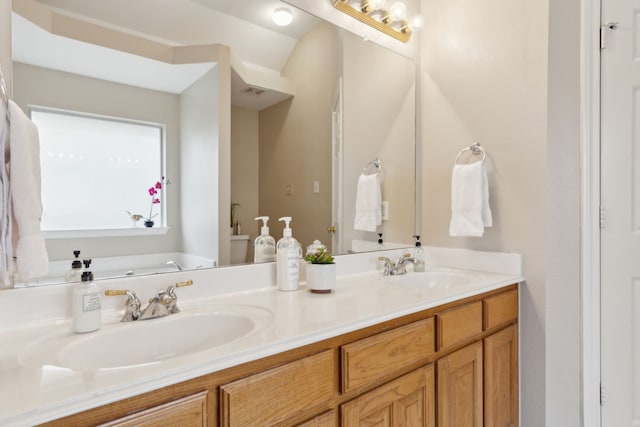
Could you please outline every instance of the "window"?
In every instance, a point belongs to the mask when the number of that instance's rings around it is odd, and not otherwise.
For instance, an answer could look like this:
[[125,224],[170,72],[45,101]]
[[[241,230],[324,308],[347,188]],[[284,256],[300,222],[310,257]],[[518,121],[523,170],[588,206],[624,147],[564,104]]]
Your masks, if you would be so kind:
[[[31,118],[37,124],[40,138],[43,212],[42,227],[44,231],[69,230],[120,229],[133,227],[134,223],[127,211],[147,218],[151,214],[157,226],[164,225],[165,197],[163,190],[159,194],[161,203],[152,205],[148,189],[163,177],[164,129],[162,125],[39,107],[31,107]],[[143,228],[143,220],[139,220],[134,226]]]

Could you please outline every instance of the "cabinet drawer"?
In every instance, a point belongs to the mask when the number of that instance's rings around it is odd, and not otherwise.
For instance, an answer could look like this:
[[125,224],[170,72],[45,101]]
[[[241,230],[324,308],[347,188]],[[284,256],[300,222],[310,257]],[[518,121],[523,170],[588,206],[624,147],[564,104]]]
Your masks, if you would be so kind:
[[137,413],[100,425],[103,427],[116,427],[170,425],[207,426],[207,392],[206,391],[179,399]]
[[507,324],[517,319],[518,315],[518,298],[517,291],[513,290],[484,299],[484,310],[485,314],[484,323],[484,329],[486,330]]
[[342,393],[346,392],[383,377],[393,372],[393,367],[400,369],[406,365],[421,361],[435,352],[434,323],[433,317],[423,320],[363,339],[341,347],[342,363]]
[[233,382],[225,385],[221,386],[221,420],[223,426],[240,426],[244,427],[272,425],[283,421],[324,403],[332,398],[337,390],[334,353],[331,349]]
[[448,310],[437,314],[438,351],[461,342],[482,332],[482,302],[478,301]]

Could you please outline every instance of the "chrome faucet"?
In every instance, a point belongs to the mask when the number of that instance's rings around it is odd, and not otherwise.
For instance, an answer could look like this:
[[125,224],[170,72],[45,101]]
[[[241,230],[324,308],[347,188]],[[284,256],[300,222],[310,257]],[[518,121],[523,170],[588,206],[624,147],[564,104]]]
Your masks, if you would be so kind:
[[389,258],[382,256],[378,257],[378,260],[384,261],[384,269],[383,274],[384,276],[393,275],[401,275],[407,273],[406,269],[406,265],[409,263],[417,264],[420,262],[418,259],[411,257],[408,253],[398,258],[397,262],[392,262]]
[[179,272],[184,270],[184,267],[179,263],[177,261],[171,260],[166,263],[166,265],[171,265],[177,268]]
[[176,313],[180,311],[177,305],[177,296],[174,289],[180,287],[193,285],[193,280],[189,280],[170,285],[167,290],[161,291],[154,297],[150,299],[147,307],[142,310],[140,301],[134,291],[128,290],[106,290],[104,295],[109,296],[125,295],[128,297],[125,304],[125,313],[120,322],[126,322],[138,320],[146,320],[165,316]]

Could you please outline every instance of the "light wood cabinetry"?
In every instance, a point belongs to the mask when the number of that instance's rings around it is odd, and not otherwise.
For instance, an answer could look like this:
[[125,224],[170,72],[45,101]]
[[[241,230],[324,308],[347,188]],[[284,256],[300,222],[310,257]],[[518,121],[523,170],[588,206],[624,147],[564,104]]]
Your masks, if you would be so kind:
[[518,296],[516,284],[425,310],[217,372],[47,423],[59,426],[110,425],[117,426],[140,425],[171,425],[243,427],[258,426],[347,427],[352,426],[485,427],[516,427],[518,422]]
[[477,342],[471,345],[456,351],[438,360],[437,364],[438,380],[437,394],[438,398],[438,427],[481,427],[483,423],[483,342]]
[[391,330],[387,332],[378,334],[341,347],[342,365],[342,391],[346,392],[358,387],[372,382],[394,373],[394,371],[413,363],[424,361],[435,352],[434,345],[434,322],[432,317]]
[[434,409],[435,400],[434,391],[434,366],[430,364],[383,385],[341,406],[341,427],[395,426],[435,427]]
[[484,339],[484,370],[485,374],[484,385],[484,425],[488,427],[512,427],[517,425],[518,419],[518,342],[517,325],[512,325]]
[[221,387],[221,426],[241,426],[245,427],[274,425],[300,413],[329,401],[337,391],[336,382],[335,365],[333,357],[333,351],[330,350],[311,356],[226,384]]
[[207,392],[202,392],[148,409],[101,425],[105,427],[148,427],[161,425],[182,426],[208,426],[207,407]]

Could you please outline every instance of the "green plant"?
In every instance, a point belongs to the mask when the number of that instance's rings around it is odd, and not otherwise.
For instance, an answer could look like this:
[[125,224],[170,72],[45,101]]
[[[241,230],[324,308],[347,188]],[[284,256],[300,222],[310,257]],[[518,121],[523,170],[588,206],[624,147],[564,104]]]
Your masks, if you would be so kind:
[[304,258],[306,262],[313,264],[334,264],[334,257],[324,248],[322,248],[313,253],[307,254]]

